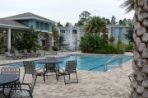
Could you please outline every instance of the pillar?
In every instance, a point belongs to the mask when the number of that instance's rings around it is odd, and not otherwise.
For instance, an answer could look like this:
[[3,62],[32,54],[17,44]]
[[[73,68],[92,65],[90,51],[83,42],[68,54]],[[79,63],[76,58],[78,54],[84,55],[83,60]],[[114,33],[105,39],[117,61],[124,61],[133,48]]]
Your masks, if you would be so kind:
[[11,28],[8,28],[7,41],[7,48],[9,52],[11,48]]

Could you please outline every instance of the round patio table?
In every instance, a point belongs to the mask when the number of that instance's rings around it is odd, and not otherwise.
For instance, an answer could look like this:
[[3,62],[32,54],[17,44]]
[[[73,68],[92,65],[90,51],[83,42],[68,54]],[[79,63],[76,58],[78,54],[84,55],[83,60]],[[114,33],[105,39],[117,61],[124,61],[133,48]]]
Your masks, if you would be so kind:
[[5,86],[10,84],[13,83],[17,82],[19,79],[19,77],[17,75],[13,74],[1,74],[0,77],[0,85],[2,88],[2,93],[5,97],[4,90]]
[[[59,63],[62,63],[62,61],[58,60],[42,60],[44,61],[40,61],[36,62],[39,64],[43,64],[45,67],[45,71],[43,77],[44,83],[45,81],[45,75],[47,71],[48,73],[48,67],[51,66],[47,64],[52,64],[53,66],[52,67],[57,69],[55,70],[59,70]],[[57,72],[55,72],[56,74],[56,78],[57,76]]]

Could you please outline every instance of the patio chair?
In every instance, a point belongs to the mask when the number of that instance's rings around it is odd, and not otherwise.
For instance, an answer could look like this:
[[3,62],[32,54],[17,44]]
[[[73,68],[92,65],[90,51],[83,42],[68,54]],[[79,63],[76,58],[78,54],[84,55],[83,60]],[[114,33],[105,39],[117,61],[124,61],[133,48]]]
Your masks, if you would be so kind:
[[[49,78],[48,77],[48,76],[55,75],[56,75],[56,79],[57,79],[57,75],[58,65],[57,67],[55,63],[51,64],[46,64],[44,68],[45,68],[44,71],[45,69],[44,76],[44,83],[45,81],[45,77]],[[58,59],[54,57],[53,57],[48,57],[44,60],[50,61],[54,61]]]
[[42,55],[38,52],[34,52],[33,50],[30,50],[31,53],[33,57],[38,57]]
[[12,85],[13,84],[7,85],[4,87],[4,93],[8,96],[9,96],[11,88],[16,88],[20,87],[21,88],[19,84],[20,84],[20,68],[18,67],[2,67],[1,70],[1,74],[13,74],[17,75],[17,76],[19,79],[19,81],[15,82],[18,84],[14,84]]
[[14,89],[16,88],[12,89],[11,89],[10,93],[9,98],[33,98],[32,92],[33,94],[34,87],[36,83],[36,79],[37,77],[34,73],[32,76],[32,80],[28,83],[20,83],[21,87],[22,88],[18,88]]
[[6,58],[11,59],[16,59],[16,57],[9,52],[6,52],[5,54]]
[[25,53],[23,54],[26,58],[31,57],[31,53],[28,53],[28,52],[25,48],[23,52]]
[[[66,63],[65,70],[62,71],[58,70],[57,75],[58,78],[57,79],[58,82],[60,76],[63,76],[64,78],[64,82],[65,84],[72,83],[72,81],[70,81],[71,77],[70,75],[72,74],[76,74],[76,82],[73,83],[78,83],[78,79],[76,67],[77,67],[77,62],[74,60],[70,60],[72,61],[67,61]],[[66,78],[67,74],[69,76],[69,80],[67,83]]]
[[19,59],[26,57],[25,56],[19,53],[18,50],[14,50],[14,56]]
[[43,76],[44,72],[45,71],[40,72],[42,71],[37,70],[33,61],[23,61],[24,67],[24,73],[22,82],[24,82],[25,75],[27,74],[31,74],[33,76],[34,75],[39,76]]

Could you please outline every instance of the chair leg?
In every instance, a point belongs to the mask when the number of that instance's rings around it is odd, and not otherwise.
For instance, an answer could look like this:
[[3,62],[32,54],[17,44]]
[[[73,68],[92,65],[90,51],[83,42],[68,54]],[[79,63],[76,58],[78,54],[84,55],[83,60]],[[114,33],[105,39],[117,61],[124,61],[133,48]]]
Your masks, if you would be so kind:
[[44,83],[45,81],[45,75],[44,73],[43,77]]
[[59,78],[57,74],[56,73],[56,79],[58,83]]
[[78,76],[76,71],[76,78],[78,84]]
[[66,86],[66,82],[65,75],[63,76],[64,78],[64,82]]
[[23,77],[22,84],[24,82],[25,74],[25,72]]
[[69,75],[69,81],[70,79],[70,73]]

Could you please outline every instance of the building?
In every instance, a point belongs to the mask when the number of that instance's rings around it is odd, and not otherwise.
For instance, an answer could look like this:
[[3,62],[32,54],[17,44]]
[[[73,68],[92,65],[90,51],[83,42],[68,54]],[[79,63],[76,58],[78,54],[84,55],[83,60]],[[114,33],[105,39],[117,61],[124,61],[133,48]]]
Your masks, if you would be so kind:
[[114,39],[114,43],[117,43],[119,41],[124,42],[122,43],[127,44],[130,42],[126,39],[126,35],[128,32],[129,27],[128,26],[114,25],[109,25],[107,26],[108,32],[108,37],[111,38],[109,37],[113,36],[115,40]]
[[[75,50],[79,48],[79,46],[81,38],[84,34],[84,32],[82,28],[80,27],[74,26],[70,24],[69,25],[64,27],[60,26],[59,25],[58,30],[60,34],[61,35],[65,38],[64,39],[65,48],[69,50]],[[115,25],[109,25],[107,26],[108,32],[108,38],[111,38],[112,35],[114,38],[114,42],[112,43],[117,43],[119,41],[124,42],[122,43],[127,44],[130,42],[126,39],[126,35],[128,32],[128,28],[127,26]]]
[[52,43],[52,25],[56,23],[55,22],[46,18],[39,16],[29,12],[21,14],[8,17],[1,18],[0,21],[0,33],[3,33],[4,34],[4,38],[5,40],[4,44],[8,50],[10,50],[12,46],[11,45],[11,33],[13,33],[13,31],[24,31],[30,28],[31,27],[36,31],[38,31],[42,33],[43,33],[42,36],[39,37],[39,41],[40,45],[44,47],[44,49],[49,50],[51,49]]
[[78,49],[79,47],[80,42],[81,38],[84,34],[83,30],[82,29],[82,28],[74,26],[70,24],[64,27],[59,26],[61,27],[57,27],[60,34],[60,35],[64,37],[64,47],[66,50],[70,50],[73,51]]

